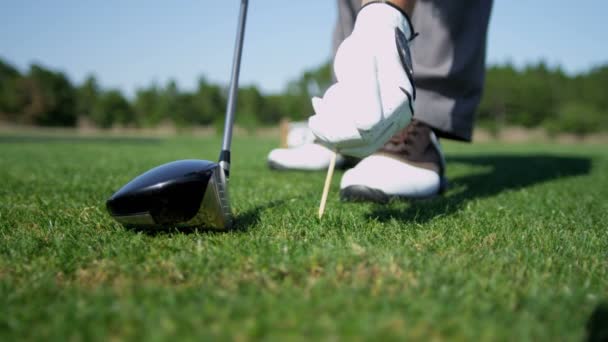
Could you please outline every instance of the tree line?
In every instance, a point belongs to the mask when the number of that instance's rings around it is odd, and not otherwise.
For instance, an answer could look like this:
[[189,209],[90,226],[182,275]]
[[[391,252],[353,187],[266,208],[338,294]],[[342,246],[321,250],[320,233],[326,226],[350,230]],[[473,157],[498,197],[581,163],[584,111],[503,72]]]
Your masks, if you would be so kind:
[[[103,89],[93,75],[89,76],[80,84],[73,84],[65,74],[36,64],[31,65],[26,72],[22,72],[7,62],[0,59],[0,121],[28,125],[51,126],[75,126],[83,119],[100,128],[109,128],[114,126],[135,127],[154,127],[168,123],[178,126],[211,125],[222,127],[227,99],[227,87],[209,82],[204,78],[199,79],[196,89],[188,91],[179,88],[174,80],[160,86],[155,84],[137,90],[132,98],[127,98],[118,89]],[[551,68],[542,62],[519,69],[509,64],[491,66],[487,70],[485,91],[477,115],[479,124],[497,130],[506,125],[547,128],[550,132],[565,132],[584,134],[608,130],[608,98],[605,91],[608,87],[608,65],[598,67],[577,75],[568,75],[558,67]],[[311,96],[321,94],[332,82],[331,64],[325,63],[319,67],[305,72],[297,79],[290,82],[281,94],[264,94],[255,86],[240,87],[237,108],[237,125],[246,128],[274,125],[282,118],[293,120],[303,120],[313,112],[310,102]]]
[[523,126],[530,128],[542,127],[553,133],[565,132],[583,135],[608,130],[608,98],[606,89],[608,89],[608,65],[600,66],[574,76],[567,75],[560,67],[549,68],[545,63],[541,62],[518,70],[509,64],[488,67],[484,93],[477,115],[480,124],[496,129],[509,125]]

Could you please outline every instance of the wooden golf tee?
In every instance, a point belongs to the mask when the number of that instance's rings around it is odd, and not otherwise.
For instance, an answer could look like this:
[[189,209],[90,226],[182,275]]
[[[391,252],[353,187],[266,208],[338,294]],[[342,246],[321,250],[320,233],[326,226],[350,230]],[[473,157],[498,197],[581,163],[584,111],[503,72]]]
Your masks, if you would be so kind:
[[327,199],[334,171],[337,155],[338,154],[334,152],[330,161],[329,167],[328,169],[324,186],[321,200],[318,215],[319,219],[321,219],[324,213]]

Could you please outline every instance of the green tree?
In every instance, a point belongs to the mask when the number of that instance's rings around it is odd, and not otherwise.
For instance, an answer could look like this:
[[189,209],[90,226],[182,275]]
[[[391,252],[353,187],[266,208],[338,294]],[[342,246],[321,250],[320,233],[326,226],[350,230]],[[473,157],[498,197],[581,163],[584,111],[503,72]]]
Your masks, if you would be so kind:
[[572,133],[578,135],[582,135],[599,132],[608,128],[605,113],[603,113],[594,106],[583,102],[566,103],[560,107],[557,113],[554,117],[548,118],[545,124],[550,133],[554,134],[564,132]]
[[264,98],[258,89],[254,86],[247,87],[244,87],[239,90],[236,118],[235,121],[240,125],[249,129],[255,128],[259,123],[259,117],[264,115],[265,105]]
[[155,85],[149,86],[151,87],[137,90],[134,102],[134,107],[135,119],[139,126],[152,127],[161,123],[166,117],[161,108],[161,90]]
[[195,103],[195,96],[191,93],[184,92],[186,93],[178,93],[175,99],[172,116],[175,124],[181,127],[183,127],[194,124],[198,124],[201,116],[200,112]]
[[115,124],[127,125],[135,123],[135,115],[130,104],[118,90],[110,90],[102,94],[96,104],[92,113],[92,119],[97,125],[103,128],[108,128]]
[[15,120],[16,114],[22,110],[23,101],[18,91],[18,86],[20,78],[22,77],[16,68],[0,59],[0,117],[4,117],[10,120]]
[[18,87],[22,94],[22,98],[25,104],[22,113],[22,121],[27,123],[45,126],[74,126],[77,118],[76,109],[76,93],[70,82],[64,74],[60,72],[54,72],[35,64],[30,67],[30,71],[25,79],[21,81]]
[[176,113],[178,113],[178,106],[179,90],[176,81],[170,80],[165,87],[161,90],[158,108],[163,118],[168,119],[177,124],[180,121],[178,117],[176,117]]
[[76,93],[77,97],[76,106],[77,115],[87,117],[91,117],[95,107],[100,95],[100,88],[96,79],[94,75],[89,75],[85,80],[81,86],[77,88]]
[[198,87],[196,92],[194,95],[194,106],[196,107],[198,115],[195,121],[197,124],[206,125],[212,124],[215,121],[223,117],[226,107],[226,98],[222,89],[220,86],[211,84],[206,81],[205,78],[199,78]]

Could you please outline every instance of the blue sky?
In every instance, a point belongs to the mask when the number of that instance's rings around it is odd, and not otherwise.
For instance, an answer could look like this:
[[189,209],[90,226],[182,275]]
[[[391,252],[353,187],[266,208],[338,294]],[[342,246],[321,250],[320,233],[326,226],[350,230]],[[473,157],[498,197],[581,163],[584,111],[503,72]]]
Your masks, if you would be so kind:
[[[38,1],[28,0],[3,0],[0,6],[0,56],[24,71],[32,61],[66,72],[72,81],[81,82],[89,73],[94,73],[104,88],[116,87],[131,95],[137,87],[146,86],[153,82],[164,84],[169,78],[176,79],[181,89],[192,89],[201,74],[213,82],[228,83],[239,4],[239,0],[176,0],[172,1],[136,0],[77,1],[73,0]],[[569,73],[583,72],[594,66],[608,62],[608,48],[604,18],[608,10],[608,2],[596,0],[577,1],[553,0],[495,0],[488,42],[488,63],[511,61],[518,66],[543,59],[553,66],[560,65]],[[335,0],[250,0],[250,5],[241,78],[242,84],[255,84],[267,92],[280,91],[291,78],[329,58],[331,35],[337,14]]]

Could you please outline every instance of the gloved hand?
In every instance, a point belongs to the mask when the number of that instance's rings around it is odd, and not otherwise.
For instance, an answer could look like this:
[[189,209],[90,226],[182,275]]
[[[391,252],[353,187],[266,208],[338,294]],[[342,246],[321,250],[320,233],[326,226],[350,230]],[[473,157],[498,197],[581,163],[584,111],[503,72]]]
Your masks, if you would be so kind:
[[309,118],[309,126],[317,138],[318,142],[339,153],[362,158],[375,152],[398,131],[409,123],[413,114],[415,94],[412,65],[408,43],[414,35],[409,19],[403,12],[385,3],[372,3],[362,8],[357,17],[353,33],[339,47],[333,64],[337,82],[328,89],[322,98],[314,97],[312,101],[315,114]]

